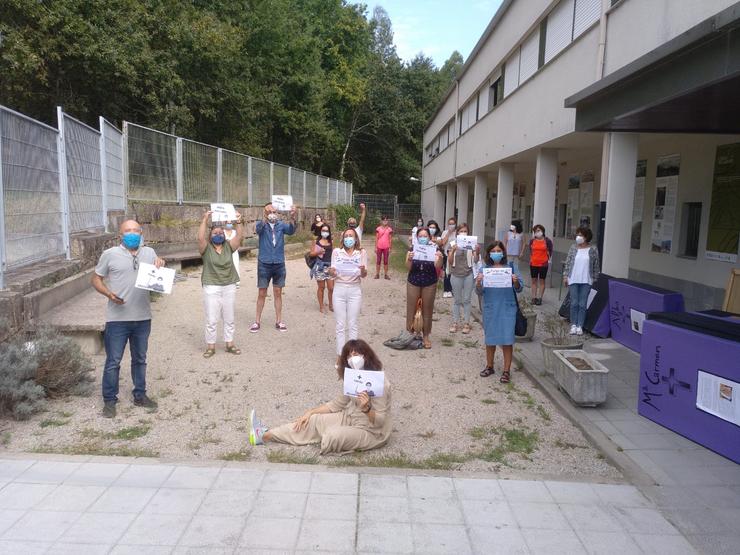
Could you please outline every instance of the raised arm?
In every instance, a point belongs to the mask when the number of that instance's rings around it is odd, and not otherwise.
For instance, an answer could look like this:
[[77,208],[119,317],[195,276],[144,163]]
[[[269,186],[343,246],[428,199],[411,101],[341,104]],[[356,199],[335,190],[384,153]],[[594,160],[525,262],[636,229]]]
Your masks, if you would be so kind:
[[207,210],[204,214],[199,227],[198,232],[198,247],[200,255],[203,255],[207,247],[208,242],[207,235],[207,222],[213,211]]
[[237,219],[236,220],[236,233],[229,242],[231,247],[234,252],[238,251],[242,241],[244,234],[244,230],[242,216],[239,212],[236,212]]

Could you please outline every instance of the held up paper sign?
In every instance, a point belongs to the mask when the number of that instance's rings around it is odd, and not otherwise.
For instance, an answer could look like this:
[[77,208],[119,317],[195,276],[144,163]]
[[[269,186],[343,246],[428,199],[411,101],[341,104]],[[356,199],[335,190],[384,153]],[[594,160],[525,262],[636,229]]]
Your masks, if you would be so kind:
[[234,205],[229,203],[211,203],[211,219],[213,223],[222,222],[234,221],[237,219]]
[[273,195],[271,201],[274,208],[278,211],[290,211],[293,206],[293,199],[291,195]]
[[171,294],[175,275],[175,270],[170,268],[163,267],[158,269],[154,265],[146,263],[140,263],[135,284],[136,288],[167,294]]
[[413,259],[419,261],[435,261],[436,258],[437,246],[433,244],[431,245],[422,245],[417,242],[413,246]]
[[483,287],[504,288],[509,288],[513,287],[512,278],[512,272],[511,267],[493,268],[483,267]]
[[384,371],[355,370],[350,368],[345,368],[344,377],[344,395],[353,397],[357,397],[361,392],[366,391],[370,397],[382,397],[384,394]]
[[456,238],[456,243],[458,248],[472,250],[477,247],[477,236],[462,236],[458,235]]

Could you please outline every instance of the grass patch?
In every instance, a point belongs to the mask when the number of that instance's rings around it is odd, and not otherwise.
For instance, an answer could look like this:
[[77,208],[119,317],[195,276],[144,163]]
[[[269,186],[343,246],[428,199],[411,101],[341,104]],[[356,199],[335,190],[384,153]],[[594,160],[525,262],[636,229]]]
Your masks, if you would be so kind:
[[468,434],[475,439],[485,439],[492,435],[495,431],[491,428],[479,427],[474,427],[468,431]]
[[398,468],[430,470],[454,470],[471,458],[471,454],[457,454],[441,452],[442,453],[436,453],[424,459],[416,460],[409,458],[405,453],[382,455],[377,455],[368,457],[362,456],[349,456],[341,457],[337,460],[330,463],[331,466],[348,467],[355,467],[359,466],[385,468]]
[[220,460],[229,461],[245,461],[249,460],[251,456],[251,451],[240,451],[228,452],[223,454],[218,457]]
[[449,338],[442,338],[440,342],[443,346],[450,347],[454,346],[455,345],[455,341]]
[[31,452],[38,453],[46,453],[76,455],[110,456],[133,457],[145,457],[154,458],[159,457],[159,452],[151,449],[125,446],[116,446],[104,445],[97,443],[80,443],[63,446],[40,446],[31,450]]
[[51,418],[41,421],[38,425],[42,428],[53,427],[59,427],[67,425],[69,422],[69,420],[64,420],[58,419]]
[[563,449],[586,449],[589,447],[582,445],[580,445],[565,441],[560,440],[562,439],[557,439],[554,443],[556,447]]
[[429,439],[433,438],[435,436],[435,432],[434,430],[430,430],[425,432],[417,434],[418,436],[422,438]]
[[389,259],[389,265],[395,274],[400,275],[406,275],[408,271],[405,264],[406,256],[409,247],[406,241],[396,237],[394,237],[391,253]]
[[525,457],[533,452],[537,447],[539,437],[536,431],[529,432],[525,429],[508,428],[501,430],[502,436],[501,441],[499,445],[491,449],[479,453],[477,457],[489,462],[493,462],[508,465],[506,458],[508,454],[518,454]]
[[151,427],[148,425],[138,425],[140,426],[135,426],[124,428],[112,433],[105,434],[104,437],[108,439],[130,441],[145,436],[150,431]]
[[461,340],[460,342],[464,347],[469,348],[479,348],[480,344],[478,340]]
[[12,437],[10,432],[8,431],[4,431],[0,436],[0,445],[4,446],[8,446]]
[[484,398],[486,399],[481,399],[481,403],[483,404],[490,405],[497,404],[498,402],[497,400],[488,398]]
[[551,417],[547,410],[541,405],[537,404],[539,405],[536,405],[536,411],[539,416],[544,420],[549,422],[550,420],[551,422]]
[[460,399],[468,399],[469,397],[467,395],[463,394],[459,394],[455,396]]
[[165,398],[173,394],[173,393],[172,389],[168,388],[161,390],[158,395],[158,398]]
[[267,460],[272,463],[302,464],[313,465],[319,464],[319,458],[313,455],[302,453],[298,453],[281,449],[267,451]]

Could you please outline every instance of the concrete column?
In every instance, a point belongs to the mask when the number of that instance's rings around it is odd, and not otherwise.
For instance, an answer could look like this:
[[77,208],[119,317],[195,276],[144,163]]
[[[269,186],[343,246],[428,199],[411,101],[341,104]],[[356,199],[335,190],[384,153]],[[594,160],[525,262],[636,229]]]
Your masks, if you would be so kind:
[[603,248],[602,266],[603,272],[615,277],[628,277],[629,268],[631,229],[630,225],[632,214],[634,198],[635,172],[638,150],[639,134],[613,133],[609,146],[609,158],[605,224]]
[[485,223],[487,202],[488,190],[487,174],[483,173],[476,173],[474,183],[474,195],[473,218],[471,233],[478,237],[478,243],[484,243],[485,239]]
[[440,225],[444,225],[446,228],[446,221],[455,216],[455,207],[456,185],[454,182],[446,184],[446,193],[445,212],[444,223],[440,221]]
[[457,220],[458,224],[463,223],[468,223],[469,201],[469,182],[465,180],[459,180],[457,184],[457,205],[458,213]]
[[554,226],[555,208],[555,201],[557,185],[558,155],[557,150],[551,149],[541,149],[538,154],[536,166],[534,199],[533,204],[533,225],[539,224],[544,226],[548,234],[552,235]]
[[509,228],[511,220],[513,200],[514,176],[514,165],[509,163],[503,163],[499,165],[498,177],[497,196],[495,227],[495,239],[502,240]]
[[442,225],[445,220],[445,211],[446,191],[446,187],[437,185],[435,188],[434,200],[435,204],[434,209],[434,219]]

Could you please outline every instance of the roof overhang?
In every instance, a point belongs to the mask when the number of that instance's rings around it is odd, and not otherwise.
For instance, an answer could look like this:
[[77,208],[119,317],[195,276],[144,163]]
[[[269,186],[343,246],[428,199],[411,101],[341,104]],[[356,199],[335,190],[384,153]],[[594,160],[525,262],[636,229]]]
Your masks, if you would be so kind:
[[565,107],[576,109],[575,131],[691,133],[740,133],[740,1],[565,100]]

